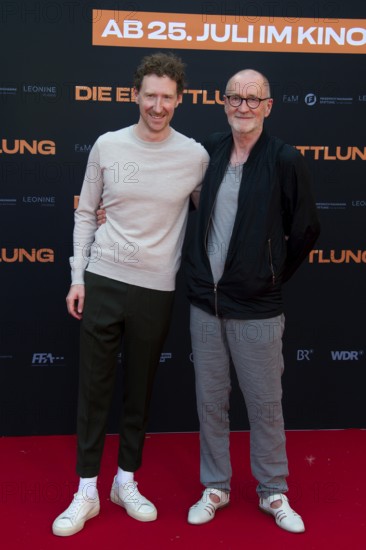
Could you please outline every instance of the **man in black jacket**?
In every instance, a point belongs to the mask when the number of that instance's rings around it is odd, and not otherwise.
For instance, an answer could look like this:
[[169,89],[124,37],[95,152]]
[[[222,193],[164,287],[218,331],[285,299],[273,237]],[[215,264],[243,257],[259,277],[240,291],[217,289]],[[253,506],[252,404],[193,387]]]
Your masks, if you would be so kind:
[[243,70],[234,75],[227,84],[224,100],[224,106],[231,132],[213,135],[205,145],[211,158],[204,182],[194,230],[185,263],[191,311],[191,331],[196,380],[197,407],[200,421],[201,481],[205,488],[201,498],[189,511],[188,523],[203,524],[213,519],[216,511],[229,503],[231,472],[229,445],[229,430],[230,358],[234,365],[247,408],[251,435],[251,469],[258,482],[259,509],[274,516],[277,525],[290,532],[303,532],[305,528],[302,519],[290,506],[286,495],[288,470],[281,399],[282,395],[281,378],[283,370],[282,339],[284,320],[281,286],[296,270],[312,248],[319,234],[319,225],[310,186],[310,176],[302,156],[296,149],[267,134],[263,127],[264,119],[270,115],[273,103],[267,78],[257,71]]

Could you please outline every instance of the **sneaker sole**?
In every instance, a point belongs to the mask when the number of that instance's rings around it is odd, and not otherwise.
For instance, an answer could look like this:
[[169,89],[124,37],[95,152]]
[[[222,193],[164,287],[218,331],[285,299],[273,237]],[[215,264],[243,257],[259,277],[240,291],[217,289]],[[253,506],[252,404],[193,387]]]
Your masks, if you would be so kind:
[[85,522],[99,515],[100,510],[100,506],[96,509],[91,511],[88,516],[84,519],[84,521],[76,526],[71,527],[63,529],[52,526],[52,531],[54,535],[64,537],[70,536],[75,534],[79,532],[84,528],[85,524]]

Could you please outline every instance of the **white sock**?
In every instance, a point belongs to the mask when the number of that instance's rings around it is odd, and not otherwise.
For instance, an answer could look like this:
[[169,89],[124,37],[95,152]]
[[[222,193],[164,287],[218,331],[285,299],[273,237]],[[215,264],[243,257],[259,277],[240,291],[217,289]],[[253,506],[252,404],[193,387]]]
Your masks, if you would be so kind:
[[83,495],[85,499],[86,498],[92,500],[96,498],[97,494],[97,482],[98,476],[94,476],[96,477],[88,478],[80,478],[79,484],[78,493]]
[[134,473],[132,472],[128,472],[123,470],[122,468],[118,467],[117,475],[116,476],[116,480],[119,485],[124,484],[129,482],[134,481]]

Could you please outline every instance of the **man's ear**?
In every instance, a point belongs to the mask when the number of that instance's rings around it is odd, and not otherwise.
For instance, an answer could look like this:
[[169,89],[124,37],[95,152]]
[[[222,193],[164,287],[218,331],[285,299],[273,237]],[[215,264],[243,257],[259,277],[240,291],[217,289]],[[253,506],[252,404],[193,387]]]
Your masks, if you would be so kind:
[[271,97],[268,101],[265,114],[265,117],[267,117],[270,115],[272,108],[273,104],[273,100]]
[[139,92],[135,86],[133,89],[135,101],[136,104],[139,104]]

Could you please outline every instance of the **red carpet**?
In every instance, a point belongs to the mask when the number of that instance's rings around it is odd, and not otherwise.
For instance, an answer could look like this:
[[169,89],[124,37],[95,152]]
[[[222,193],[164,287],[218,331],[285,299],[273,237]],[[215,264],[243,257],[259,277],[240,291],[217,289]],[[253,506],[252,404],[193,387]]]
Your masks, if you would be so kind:
[[231,443],[233,472],[231,505],[218,512],[214,522],[201,526],[192,526],[186,523],[187,509],[200,497],[198,434],[153,434],[147,437],[144,454],[144,465],[136,477],[142,492],[157,505],[159,516],[157,521],[145,524],[129,518],[124,511],[109,501],[109,490],[116,469],[117,437],[108,435],[99,482],[101,514],[87,523],[83,531],[72,537],[62,538],[53,536],[51,532],[52,520],[70,503],[78,479],[74,473],[75,436],[59,436],[11,438],[0,438],[1,473],[0,497],[1,547],[5,550],[22,550],[28,548],[40,550],[67,549],[135,550],[208,549],[236,550],[241,548],[315,550],[363,550],[366,546],[366,513],[363,506],[366,493],[365,468],[366,444],[366,430],[347,430],[343,431],[287,432],[287,447],[290,464],[289,491],[288,495],[293,506],[304,518],[307,533],[299,535],[287,533],[276,526],[273,519],[258,511],[255,484],[248,465],[249,433],[233,433]]

